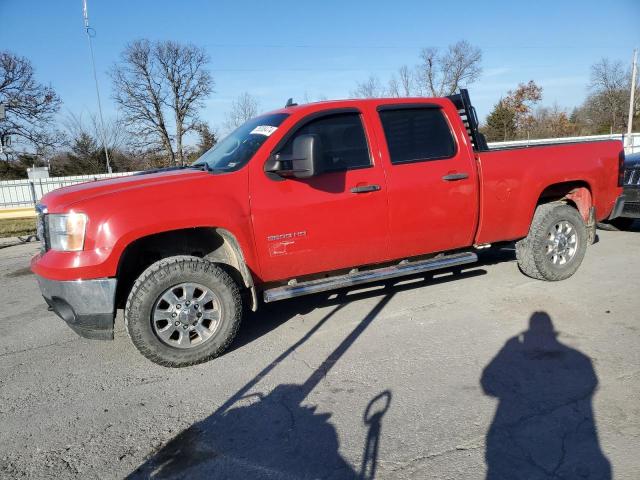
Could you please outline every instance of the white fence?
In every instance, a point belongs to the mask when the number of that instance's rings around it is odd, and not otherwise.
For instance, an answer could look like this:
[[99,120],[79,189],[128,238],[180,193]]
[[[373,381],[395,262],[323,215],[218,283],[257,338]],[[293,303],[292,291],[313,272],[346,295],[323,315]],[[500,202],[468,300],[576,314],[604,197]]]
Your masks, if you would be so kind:
[[64,186],[110,178],[130,175],[138,172],[125,172],[123,173],[71,176],[34,179],[0,181],[0,208],[12,208],[33,206],[47,193],[51,191]]

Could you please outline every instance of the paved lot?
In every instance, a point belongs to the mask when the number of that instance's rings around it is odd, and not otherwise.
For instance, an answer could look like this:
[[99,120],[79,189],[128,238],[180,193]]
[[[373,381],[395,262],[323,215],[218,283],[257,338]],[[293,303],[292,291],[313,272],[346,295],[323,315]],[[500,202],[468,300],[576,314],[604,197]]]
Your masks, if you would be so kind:
[[530,280],[519,273],[509,250],[483,255],[483,262],[458,274],[441,274],[432,279],[331,296],[318,296],[275,304],[246,321],[232,351],[210,363],[186,369],[166,369],[150,363],[136,352],[125,334],[119,315],[115,343],[81,340],[45,308],[27,266],[36,244],[0,249],[0,477],[13,478],[141,478],[152,476],[175,478],[435,478],[439,479],[522,478],[605,478],[638,479],[640,437],[640,232],[599,232],[600,242],[590,248],[579,272],[569,280],[555,284]]

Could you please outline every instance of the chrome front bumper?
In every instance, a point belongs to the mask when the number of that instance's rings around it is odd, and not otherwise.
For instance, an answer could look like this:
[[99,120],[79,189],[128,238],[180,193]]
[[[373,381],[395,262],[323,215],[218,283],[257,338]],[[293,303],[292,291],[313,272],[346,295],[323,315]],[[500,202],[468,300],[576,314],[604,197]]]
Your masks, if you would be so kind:
[[59,281],[47,279],[37,275],[36,276],[41,292],[45,300],[55,313],[61,318],[79,335],[86,338],[106,340],[113,340],[115,309],[115,297],[117,280],[113,278],[69,281]]

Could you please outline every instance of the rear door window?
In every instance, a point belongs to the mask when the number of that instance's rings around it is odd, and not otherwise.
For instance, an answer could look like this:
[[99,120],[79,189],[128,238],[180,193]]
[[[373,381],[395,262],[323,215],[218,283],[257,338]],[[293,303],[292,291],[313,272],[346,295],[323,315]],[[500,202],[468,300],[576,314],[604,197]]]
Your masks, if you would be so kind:
[[442,111],[438,108],[425,108],[417,107],[413,108],[385,109],[379,112],[387,143],[392,164],[398,164],[448,158],[455,155],[456,147],[449,125]]

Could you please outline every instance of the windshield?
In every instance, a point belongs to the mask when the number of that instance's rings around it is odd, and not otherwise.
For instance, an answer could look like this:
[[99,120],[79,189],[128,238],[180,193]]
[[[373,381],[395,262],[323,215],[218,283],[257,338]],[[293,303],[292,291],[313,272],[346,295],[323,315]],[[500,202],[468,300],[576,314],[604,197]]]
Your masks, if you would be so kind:
[[236,129],[204,154],[195,162],[192,166],[206,165],[207,170],[227,172],[237,170],[246,164],[270,135],[276,131],[278,127],[289,114],[283,113],[277,113],[253,118]]

